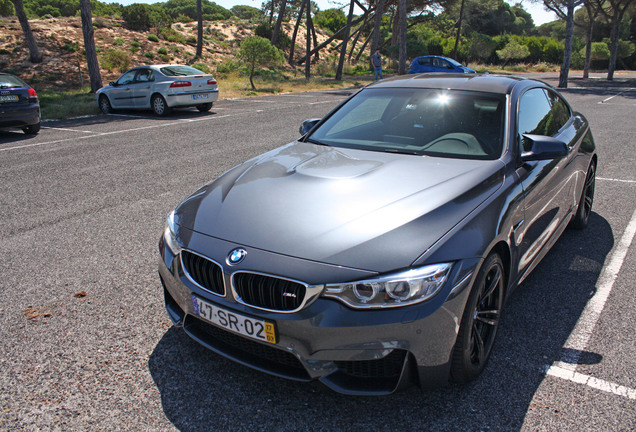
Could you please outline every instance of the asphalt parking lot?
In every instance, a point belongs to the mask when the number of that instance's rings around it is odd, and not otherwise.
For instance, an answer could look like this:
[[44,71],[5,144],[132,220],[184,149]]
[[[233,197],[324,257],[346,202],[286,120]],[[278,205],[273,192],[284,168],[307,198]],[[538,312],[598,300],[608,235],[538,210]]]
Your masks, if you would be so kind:
[[[348,91],[316,92],[219,101],[209,114],[187,109],[159,119],[148,113],[129,112],[45,123],[38,137],[27,137],[20,132],[0,132],[0,216],[0,430],[88,430],[279,431],[288,430],[397,431],[636,431],[636,301],[634,294],[636,275],[636,145],[636,80],[618,79],[613,82],[574,79],[564,94],[573,107],[589,118],[599,152],[595,203],[589,227],[584,231],[566,231],[553,249],[507,303],[492,358],[484,374],[474,383],[422,392],[416,388],[382,398],[340,396],[317,383],[303,384],[282,380],[236,364],[207,351],[170,323],[164,309],[161,286],[157,274],[157,244],[167,213],[187,195],[241,161],[296,139],[301,120],[322,116],[347,97]],[[554,85],[554,75],[540,76]]]

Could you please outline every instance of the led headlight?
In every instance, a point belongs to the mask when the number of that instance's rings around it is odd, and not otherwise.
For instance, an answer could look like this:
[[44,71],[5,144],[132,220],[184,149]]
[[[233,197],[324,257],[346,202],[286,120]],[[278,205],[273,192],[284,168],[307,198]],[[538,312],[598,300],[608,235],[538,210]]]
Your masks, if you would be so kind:
[[446,280],[451,268],[451,263],[444,263],[422,267],[388,275],[381,276],[373,279],[342,284],[332,284],[327,286],[322,296],[336,299],[354,308],[378,308],[395,307],[413,304],[427,300],[437,293]]
[[181,251],[181,247],[176,240],[175,230],[174,210],[168,214],[166,221],[166,225],[164,235],[165,242],[168,247],[175,256]]

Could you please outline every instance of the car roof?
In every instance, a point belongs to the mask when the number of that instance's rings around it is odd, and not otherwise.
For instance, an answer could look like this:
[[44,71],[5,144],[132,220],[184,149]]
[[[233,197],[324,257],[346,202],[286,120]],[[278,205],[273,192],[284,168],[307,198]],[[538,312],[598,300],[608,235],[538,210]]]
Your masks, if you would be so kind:
[[477,91],[504,94],[509,94],[515,86],[520,84],[530,86],[541,86],[551,88],[548,84],[540,81],[521,77],[491,74],[472,74],[468,75],[463,73],[417,73],[394,77],[382,80],[369,85],[368,87],[379,88],[394,88],[398,87],[407,88],[432,88]]

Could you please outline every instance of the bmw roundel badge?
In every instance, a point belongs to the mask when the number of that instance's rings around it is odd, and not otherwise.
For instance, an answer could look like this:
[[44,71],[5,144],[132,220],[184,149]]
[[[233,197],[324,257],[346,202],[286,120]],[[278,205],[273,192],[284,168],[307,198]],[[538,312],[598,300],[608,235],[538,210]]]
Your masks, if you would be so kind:
[[227,259],[227,263],[230,265],[235,265],[239,263],[246,257],[247,253],[247,251],[241,248],[236,248],[231,251],[228,255]]

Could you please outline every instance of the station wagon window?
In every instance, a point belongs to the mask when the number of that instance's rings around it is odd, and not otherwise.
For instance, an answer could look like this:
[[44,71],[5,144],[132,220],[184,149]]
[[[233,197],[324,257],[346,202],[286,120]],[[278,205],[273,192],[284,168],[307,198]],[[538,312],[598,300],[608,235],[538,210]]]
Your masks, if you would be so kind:
[[418,58],[418,64],[425,66],[430,66],[431,64],[431,58],[429,57]]
[[559,131],[567,122],[571,116],[570,110],[567,104],[554,92],[545,89],[537,88],[528,91],[522,95],[519,105],[518,120],[518,138],[524,152],[530,150],[531,142],[522,137],[523,134],[532,134],[548,136],[555,136]]

